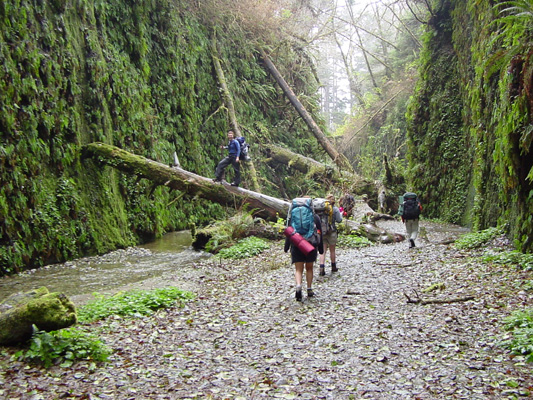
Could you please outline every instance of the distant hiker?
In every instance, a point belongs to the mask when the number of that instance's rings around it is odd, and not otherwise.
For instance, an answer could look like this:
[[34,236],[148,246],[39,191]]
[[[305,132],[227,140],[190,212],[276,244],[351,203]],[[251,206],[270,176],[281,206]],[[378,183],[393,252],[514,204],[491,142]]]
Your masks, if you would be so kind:
[[328,248],[330,252],[331,272],[333,273],[338,271],[336,260],[336,245],[338,237],[336,223],[342,222],[342,217],[339,208],[335,206],[335,197],[331,194],[327,194],[326,201],[323,210],[320,210],[321,207],[315,207],[315,211],[319,216],[321,221],[324,247],[324,252],[320,256],[320,267],[319,276],[325,276],[325,261]]
[[385,190],[382,190],[378,196],[379,208],[379,212],[383,213],[385,212],[385,208],[386,196]]
[[297,301],[302,301],[302,285],[304,265],[306,270],[307,298],[314,297],[314,293],[312,288],[314,263],[317,257],[317,253],[324,253],[322,234],[322,228],[320,218],[313,212],[311,199],[307,197],[293,199],[289,212],[288,219],[288,226],[293,227],[296,232],[304,237],[314,248],[306,255],[302,252],[298,246],[293,244],[288,236],[285,241],[284,251],[287,252],[291,248],[291,263],[295,263],[295,280],[296,286],[295,297]]
[[407,192],[402,196],[401,196],[399,201],[400,205],[398,212],[402,219],[405,225],[407,237],[409,241],[409,248],[415,248],[415,239],[417,238],[419,230],[419,217],[422,211],[422,207],[420,202],[416,194],[411,192]]
[[221,182],[223,177],[225,168],[229,165],[232,164],[235,173],[234,180],[231,184],[231,186],[239,186],[241,180],[239,158],[241,149],[238,141],[234,139],[234,132],[230,130],[227,135],[229,141],[227,146],[221,146],[221,148],[228,149],[228,156],[221,160],[218,164],[216,168],[214,182]]
[[355,199],[351,194],[347,193],[345,193],[343,197],[340,200],[339,206],[343,209],[342,216],[348,218],[350,218],[353,214],[353,209],[355,205]]

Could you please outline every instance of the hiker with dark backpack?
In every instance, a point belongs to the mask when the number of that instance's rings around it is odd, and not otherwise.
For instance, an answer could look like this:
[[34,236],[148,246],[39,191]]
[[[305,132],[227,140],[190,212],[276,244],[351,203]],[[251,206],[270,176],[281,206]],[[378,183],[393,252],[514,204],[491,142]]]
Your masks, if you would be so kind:
[[302,285],[304,266],[306,272],[307,294],[307,298],[314,297],[314,292],[312,288],[314,263],[317,257],[317,253],[323,254],[324,249],[323,247],[320,218],[313,212],[312,205],[312,199],[307,197],[297,198],[292,200],[287,219],[287,226],[293,228],[294,232],[302,236],[307,243],[302,243],[305,245],[311,244],[313,248],[307,255],[302,251],[303,247],[295,245],[288,235],[285,241],[284,251],[287,252],[291,248],[291,263],[295,263],[295,280],[296,286],[295,297],[297,301],[302,301]]
[[417,238],[419,230],[419,217],[422,211],[422,207],[420,202],[416,194],[411,192],[407,192],[402,196],[400,198],[400,205],[398,213],[401,217],[402,221],[405,225],[407,238],[409,241],[409,248],[415,248],[415,239]]
[[240,143],[234,139],[234,132],[230,130],[227,135],[229,141],[227,146],[222,146],[220,147],[228,149],[228,156],[221,160],[218,164],[216,168],[215,175],[213,182],[221,182],[223,177],[225,168],[231,164],[233,167],[235,173],[234,180],[231,184],[231,186],[239,186],[241,180],[239,159],[241,151]]
[[313,203],[315,212],[319,217],[321,222],[324,248],[324,252],[320,256],[320,265],[319,276],[325,276],[325,261],[327,251],[329,248],[331,265],[331,272],[333,273],[338,271],[336,260],[336,245],[338,238],[336,223],[342,222],[342,216],[338,207],[335,206],[335,198],[332,194],[328,194],[326,199],[315,199]]

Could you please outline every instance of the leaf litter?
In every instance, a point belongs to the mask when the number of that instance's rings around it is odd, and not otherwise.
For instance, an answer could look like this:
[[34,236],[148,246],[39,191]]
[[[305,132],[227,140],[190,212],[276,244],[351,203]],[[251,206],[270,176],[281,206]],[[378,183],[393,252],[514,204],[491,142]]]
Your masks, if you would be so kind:
[[[184,307],[161,310],[151,316],[134,319],[114,317],[92,324],[92,328],[114,352],[108,363],[79,362],[67,368],[56,365],[47,370],[12,360],[13,349],[4,348],[0,355],[0,398],[11,399],[394,399],[509,399],[530,397],[533,389],[532,366],[519,357],[513,357],[499,345],[504,334],[502,321],[514,310],[531,305],[532,295],[516,289],[520,282],[531,279],[531,273],[509,268],[482,264],[474,254],[454,249],[447,239],[458,231],[450,233],[440,225],[423,222],[429,235],[411,250],[405,242],[357,249],[336,249],[339,272],[332,275],[328,265],[326,277],[319,277],[316,268],[314,282],[315,298],[296,302],[294,298],[294,271],[289,254],[283,253],[283,242],[274,242],[269,250],[253,258],[242,260],[209,260],[183,267],[176,259],[176,270],[157,284],[184,287],[198,295]],[[408,304],[405,295],[415,292],[426,298],[449,298],[473,294],[474,300],[444,304]],[[402,224],[390,222],[386,229],[403,232]],[[431,285],[438,285],[442,289],[423,293]]]

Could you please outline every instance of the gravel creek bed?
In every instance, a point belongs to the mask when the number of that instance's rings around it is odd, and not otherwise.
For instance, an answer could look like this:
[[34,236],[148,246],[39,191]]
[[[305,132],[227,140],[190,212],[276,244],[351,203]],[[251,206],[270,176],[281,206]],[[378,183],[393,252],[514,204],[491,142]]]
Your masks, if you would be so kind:
[[[0,399],[407,399],[494,399],[529,398],[533,390],[532,365],[525,362],[523,357],[513,357],[498,343],[506,336],[502,321],[514,310],[530,307],[533,294],[520,286],[531,279],[531,272],[482,264],[475,254],[454,249],[453,245],[437,244],[448,238],[456,238],[459,232],[446,230],[440,225],[422,222],[427,234],[417,242],[418,248],[409,250],[406,242],[355,249],[337,249],[338,273],[332,275],[327,262],[326,277],[319,277],[316,265],[314,285],[316,297],[299,303],[294,300],[294,268],[290,264],[290,255],[283,252],[283,242],[273,243],[270,250],[248,260],[221,260],[215,257],[183,268],[176,259],[176,271],[157,282],[146,282],[146,288],[172,285],[195,292],[198,297],[181,308],[162,310],[151,316],[137,319],[112,318],[92,324],[91,328],[114,352],[107,363],[91,367],[89,362],[80,362],[69,368],[54,366],[47,370],[10,359],[16,349],[2,348],[0,354]],[[449,299],[473,296],[473,300],[424,305],[407,303],[406,293],[413,300],[417,291],[423,299]],[[401,222],[385,223],[386,229],[404,232]],[[421,290],[440,282],[445,287],[427,294]]]

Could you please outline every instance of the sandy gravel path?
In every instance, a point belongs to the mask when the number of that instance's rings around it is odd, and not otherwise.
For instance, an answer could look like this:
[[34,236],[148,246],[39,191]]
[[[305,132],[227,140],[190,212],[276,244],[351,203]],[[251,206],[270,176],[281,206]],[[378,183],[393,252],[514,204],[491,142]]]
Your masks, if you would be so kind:
[[[379,245],[361,249],[338,249],[339,272],[315,278],[316,298],[295,302],[293,269],[289,264],[289,255],[282,252],[282,242],[273,244],[272,249],[253,259],[232,262],[212,259],[190,267],[176,268],[176,273],[167,277],[167,283],[181,286],[198,293],[197,299],[183,308],[162,311],[151,317],[133,320],[112,319],[93,326],[115,351],[109,362],[92,370],[89,363],[81,363],[70,369],[54,367],[46,371],[9,360],[5,350],[0,360],[0,398],[12,399],[391,399],[498,399],[530,397],[533,388],[532,367],[519,357],[513,358],[497,344],[504,333],[501,321],[514,309],[531,306],[532,294],[521,289],[520,283],[532,278],[529,273],[512,269],[498,270],[482,264],[449,246],[438,244],[442,239],[459,234],[426,223],[428,235],[415,250],[409,250],[406,243]],[[446,299],[473,295],[474,300],[445,304],[408,304],[405,295],[414,296],[415,290],[426,298]],[[436,283],[442,284],[442,289],[426,294],[422,290]],[[387,229],[401,231],[401,224],[391,223]]]

